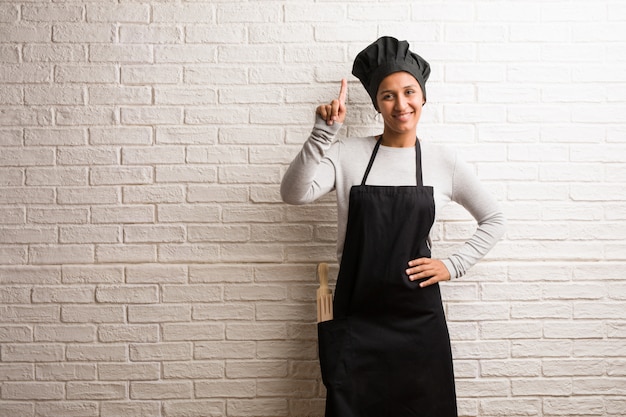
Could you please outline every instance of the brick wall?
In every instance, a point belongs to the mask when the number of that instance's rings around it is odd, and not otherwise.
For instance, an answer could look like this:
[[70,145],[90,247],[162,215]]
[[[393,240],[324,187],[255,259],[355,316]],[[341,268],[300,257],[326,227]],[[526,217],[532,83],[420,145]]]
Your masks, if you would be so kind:
[[[314,296],[316,263],[334,262],[335,218],[333,195],[307,207],[288,207],[279,200],[278,187],[283,171],[311,129],[314,106],[337,95],[340,77],[350,76],[348,119],[342,134],[357,135],[377,132],[381,127],[361,86],[349,75],[353,55],[381,34],[407,39],[433,65],[428,100],[419,132],[424,139],[456,146],[501,202],[509,222],[506,238],[467,277],[444,286],[462,416],[625,416],[626,410],[626,3],[618,0],[317,1],[1,0],[0,17],[0,416],[58,417],[322,416],[324,400],[317,364]],[[443,255],[470,234],[474,223],[460,208],[449,206],[434,231],[436,254]]]

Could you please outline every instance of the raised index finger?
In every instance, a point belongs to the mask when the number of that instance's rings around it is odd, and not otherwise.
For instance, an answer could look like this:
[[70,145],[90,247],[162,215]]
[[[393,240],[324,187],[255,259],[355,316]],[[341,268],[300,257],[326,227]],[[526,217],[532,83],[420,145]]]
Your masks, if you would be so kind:
[[347,93],[347,81],[344,77],[341,81],[341,86],[339,94],[338,100],[341,104],[345,104]]

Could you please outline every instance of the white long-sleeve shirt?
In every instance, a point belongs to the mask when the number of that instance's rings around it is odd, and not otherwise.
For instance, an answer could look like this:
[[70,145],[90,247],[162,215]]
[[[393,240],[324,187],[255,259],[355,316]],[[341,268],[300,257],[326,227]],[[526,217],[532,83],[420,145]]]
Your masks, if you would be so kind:
[[[340,262],[346,231],[350,189],[361,182],[377,139],[373,136],[360,138],[349,138],[333,141],[341,126],[338,122],[331,126],[318,116],[311,134],[285,173],[281,185],[281,196],[286,203],[299,205],[312,202],[331,191],[336,190],[338,213],[338,229],[337,254]],[[445,146],[420,142],[423,180],[425,186],[433,186],[436,215],[445,204],[453,201],[463,206],[477,221],[478,227],[472,236],[455,250],[447,259],[442,259],[453,279],[462,276],[495,245],[504,233],[504,216],[495,199],[480,182],[468,164],[458,159],[455,152]],[[368,185],[389,185],[393,186],[416,185],[415,147],[400,148],[380,146],[366,183]]]

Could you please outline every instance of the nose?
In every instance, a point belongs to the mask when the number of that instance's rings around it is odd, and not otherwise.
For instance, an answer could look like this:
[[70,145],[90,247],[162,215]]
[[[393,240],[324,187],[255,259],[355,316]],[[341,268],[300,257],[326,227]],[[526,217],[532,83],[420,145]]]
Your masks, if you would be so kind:
[[398,95],[395,102],[395,110],[402,110],[405,108],[407,99],[402,95]]

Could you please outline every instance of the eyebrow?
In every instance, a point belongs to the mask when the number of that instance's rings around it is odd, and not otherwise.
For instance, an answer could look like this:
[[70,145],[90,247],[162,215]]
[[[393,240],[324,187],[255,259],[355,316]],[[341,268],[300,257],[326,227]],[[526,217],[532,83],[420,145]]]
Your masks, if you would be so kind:
[[[405,90],[409,88],[415,88],[418,86],[414,84],[410,84],[412,85],[408,85],[402,88],[402,90]],[[381,91],[378,93],[381,94],[389,92],[393,92],[393,90],[389,89]]]

